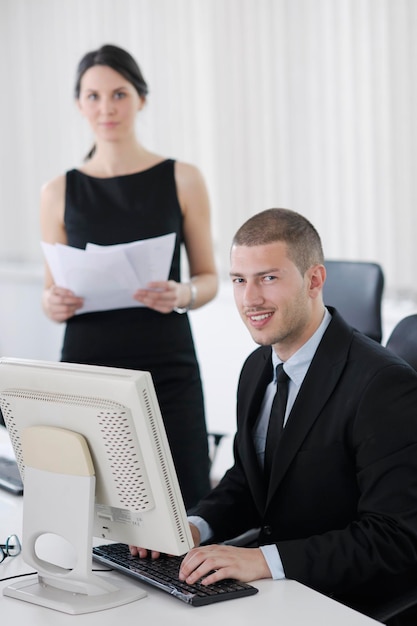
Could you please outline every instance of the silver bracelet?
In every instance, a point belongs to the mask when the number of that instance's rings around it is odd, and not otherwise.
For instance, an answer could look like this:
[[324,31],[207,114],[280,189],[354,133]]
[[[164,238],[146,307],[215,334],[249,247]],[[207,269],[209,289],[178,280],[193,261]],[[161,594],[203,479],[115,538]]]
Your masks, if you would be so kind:
[[197,289],[196,285],[192,282],[189,283],[190,288],[190,292],[191,294],[189,303],[184,307],[174,307],[173,311],[177,313],[182,314],[187,313],[193,306],[196,300],[197,294]]

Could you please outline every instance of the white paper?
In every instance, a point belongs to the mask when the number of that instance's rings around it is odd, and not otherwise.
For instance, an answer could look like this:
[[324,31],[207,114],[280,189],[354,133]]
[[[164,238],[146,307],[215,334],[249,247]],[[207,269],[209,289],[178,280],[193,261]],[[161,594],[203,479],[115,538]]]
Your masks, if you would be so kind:
[[88,243],[85,250],[80,249],[61,244],[41,243],[43,251],[56,285],[69,289],[76,295],[84,298],[84,306],[77,313],[144,306],[132,298],[137,289],[146,287],[149,282],[168,280],[175,243],[175,232],[164,236],[122,244],[100,246]]

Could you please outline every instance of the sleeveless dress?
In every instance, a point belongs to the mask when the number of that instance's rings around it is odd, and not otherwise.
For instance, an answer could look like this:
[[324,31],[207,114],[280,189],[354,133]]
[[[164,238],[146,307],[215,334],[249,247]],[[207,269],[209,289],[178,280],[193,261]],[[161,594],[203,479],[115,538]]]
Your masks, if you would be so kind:
[[[61,356],[62,361],[144,370],[151,372],[186,507],[191,508],[210,490],[208,445],[202,386],[188,315],[175,313],[163,314],[144,307],[121,309],[80,314],[67,320]],[[142,172],[110,178],[94,178],[74,169],[66,173],[65,226],[69,245],[84,249],[88,242],[103,245],[123,243],[155,237],[176,232],[176,242],[169,278],[180,282],[180,251],[183,240],[182,215],[178,200],[174,175],[174,160],[166,160]]]

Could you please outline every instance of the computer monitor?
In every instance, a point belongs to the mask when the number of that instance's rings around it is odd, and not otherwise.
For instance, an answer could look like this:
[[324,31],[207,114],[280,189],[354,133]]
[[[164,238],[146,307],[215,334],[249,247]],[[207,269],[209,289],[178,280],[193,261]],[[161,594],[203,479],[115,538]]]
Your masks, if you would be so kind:
[[[24,483],[24,512],[22,546],[23,559],[38,570],[38,581],[30,585],[27,581],[8,586],[4,594],[71,613],[91,612],[131,601],[145,594],[130,582],[122,583],[127,589],[118,590],[120,579],[112,580],[109,588],[104,574],[92,574],[92,550],[93,536],[104,540],[117,541],[171,554],[184,555],[193,545],[187,517],[151,375],[147,372],[98,366],[4,358],[0,362],[0,405]],[[77,564],[69,571],[47,562],[37,554],[37,545],[42,535],[48,533],[57,534],[74,546]]]

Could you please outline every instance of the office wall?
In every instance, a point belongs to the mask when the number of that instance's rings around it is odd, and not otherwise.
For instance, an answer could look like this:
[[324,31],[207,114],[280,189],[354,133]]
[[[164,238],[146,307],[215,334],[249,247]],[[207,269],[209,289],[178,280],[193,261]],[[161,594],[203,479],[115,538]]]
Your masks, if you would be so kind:
[[0,0],[0,74],[2,78],[0,164],[0,190],[2,221],[0,232],[0,261],[40,262],[38,212],[39,188],[46,180],[79,163],[91,144],[90,133],[73,104],[72,93],[76,63],[84,52],[108,41],[127,47],[138,59],[151,88],[148,105],[138,124],[138,131],[150,149],[199,164],[207,179],[213,206],[213,227],[220,269],[225,274],[231,235],[246,217],[269,206],[287,206],[305,213],[320,229],[328,257],[375,259],[383,264],[389,289],[408,294],[417,292],[415,278],[416,256],[416,136],[417,4],[414,0]]

